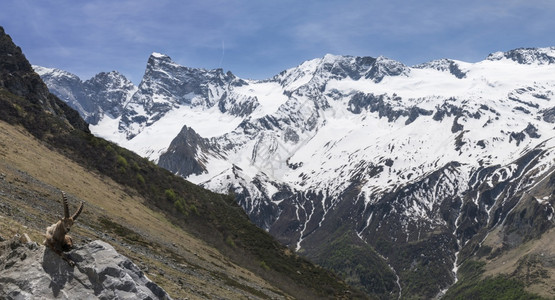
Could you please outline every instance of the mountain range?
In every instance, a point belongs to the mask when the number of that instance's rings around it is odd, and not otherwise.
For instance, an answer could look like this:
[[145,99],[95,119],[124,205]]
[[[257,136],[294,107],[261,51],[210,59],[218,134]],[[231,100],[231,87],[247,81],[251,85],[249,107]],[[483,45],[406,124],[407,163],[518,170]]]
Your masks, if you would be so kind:
[[[87,298],[136,298],[169,297],[179,299],[332,299],[368,298],[348,285],[336,275],[298,255],[275,240],[271,235],[254,225],[232,196],[208,191],[177,176],[132,152],[104,139],[92,135],[88,125],[73,108],[52,94],[28,61],[22,51],[0,27],[0,268],[1,278],[0,299],[43,299],[66,298],[78,295]],[[63,254],[76,265],[70,265],[47,247],[36,245],[43,243],[45,228],[61,219],[64,204],[69,202],[71,207],[81,202],[85,207],[71,229],[74,250]]]
[[231,194],[255,224],[267,231],[283,244],[323,266],[334,270],[350,283],[379,298],[417,298],[452,297],[494,288],[496,284],[517,286],[545,297],[555,297],[555,249],[550,241],[554,241],[555,164],[555,47],[547,48],[524,48],[490,54],[483,61],[472,63],[449,59],[441,59],[410,67],[386,57],[361,57],[329,55],[308,61],[266,80],[243,79],[221,69],[209,70],[181,66],[164,54],[154,53],[149,57],[143,79],[137,87],[117,72],[101,73],[84,82],[75,75],[60,70],[33,66],[51,91],[78,111],[90,124],[91,132],[114,142],[201,186],[218,193]]

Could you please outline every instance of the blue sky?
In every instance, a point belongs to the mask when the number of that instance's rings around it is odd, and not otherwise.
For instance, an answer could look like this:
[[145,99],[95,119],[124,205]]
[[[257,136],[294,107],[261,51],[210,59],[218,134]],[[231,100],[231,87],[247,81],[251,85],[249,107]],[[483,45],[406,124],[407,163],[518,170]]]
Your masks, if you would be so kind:
[[204,0],[200,1],[136,0],[107,1],[3,0],[0,10],[0,25],[22,49],[32,64],[63,69],[73,73],[85,80],[102,71],[118,70],[134,82],[140,83],[149,54],[159,52],[169,55],[178,64],[209,69],[220,67],[243,78],[265,79],[310,59],[321,57],[327,53],[376,57],[382,55],[412,65],[442,58],[449,58],[472,62],[480,61],[492,52],[509,50],[521,47],[540,47],[555,46],[555,0],[481,0],[477,1],[425,0],[370,0],[366,1],[346,0],[337,1],[287,0]]

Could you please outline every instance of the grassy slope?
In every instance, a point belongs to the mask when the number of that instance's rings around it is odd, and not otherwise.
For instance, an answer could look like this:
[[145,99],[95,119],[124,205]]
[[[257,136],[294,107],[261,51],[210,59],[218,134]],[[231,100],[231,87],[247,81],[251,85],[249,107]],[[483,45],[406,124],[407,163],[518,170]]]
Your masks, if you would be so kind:
[[[492,230],[483,241],[480,247],[475,247],[476,251],[472,256],[465,260],[459,268],[458,276],[460,280],[448,290],[444,299],[555,299],[555,228],[551,227],[542,232],[528,238],[516,246],[510,246],[509,242],[515,226],[505,224]],[[527,211],[542,218],[538,212],[534,213],[533,207],[544,209],[535,199],[525,199],[516,207],[508,218],[510,220],[516,216],[523,217]],[[550,179],[529,192],[532,194],[549,194],[553,187],[554,174]],[[542,223],[538,220],[529,224],[531,228]],[[519,229],[524,230],[524,226],[518,226]],[[470,242],[468,247],[474,247]]]
[[381,299],[398,299],[399,291],[396,281],[395,275],[382,257],[379,256],[371,246],[363,242],[356,234],[356,233],[345,226],[341,226],[334,233],[327,236],[328,240],[322,243],[323,246],[314,251],[313,259],[318,262],[323,266],[337,271],[348,283],[361,289],[373,297]]
[[[71,205],[76,206],[77,201],[86,201],[85,209],[72,231],[72,235],[77,239],[77,244],[83,243],[85,239],[103,239],[111,243],[121,252],[127,255],[144,268],[148,266],[147,275],[161,285],[174,297],[220,297],[235,298],[247,295],[255,296],[266,293],[271,295],[283,293],[255,274],[231,262],[216,249],[170,222],[160,213],[147,207],[144,203],[145,199],[136,194],[130,195],[126,189],[109,178],[88,170],[73,162],[59,153],[48,148],[20,127],[15,127],[0,121],[0,171],[3,175],[1,180],[2,186],[0,217],[0,234],[6,238],[18,233],[28,233],[34,241],[42,243],[44,229],[59,218],[62,212],[61,199],[58,189],[62,189],[68,193]],[[260,290],[260,293],[247,293],[250,286]],[[213,277],[212,284],[206,285],[206,277]]]
[[[495,276],[499,274],[522,282],[526,291],[551,299],[555,299],[555,257],[552,256],[555,251],[555,229],[552,228],[547,232],[543,234],[541,239],[535,239],[527,242],[520,247],[510,250],[499,256],[485,259],[486,263],[483,277],[488,277]],[[494,243],[491,239],[486,242],[491,245]],[[495,236],[498,232],[494,232],[490,235]]]
[[526,286],[522,281],[508,275],[503,274],[494,276],[483,276],[486,263],[482,261],[468,260],[460,266],[459,273],[460,281],[449,289],[443,299],[495,299],[521,299],[525,300],[540,299],[548,299],[527,291]]

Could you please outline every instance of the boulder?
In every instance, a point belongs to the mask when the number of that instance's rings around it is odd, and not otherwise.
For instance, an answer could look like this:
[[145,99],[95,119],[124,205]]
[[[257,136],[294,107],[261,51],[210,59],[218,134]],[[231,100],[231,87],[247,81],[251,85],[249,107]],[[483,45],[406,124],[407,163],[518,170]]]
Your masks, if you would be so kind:
[[0,243],[0,298],[5,299],[121,299],[171,299],[169,295],[159,286],[147,278],[139,268],[126,257],[120,254],[110,245],[102,241],[97,240],[76,248],[66,254],[75,264],[74,268],[49,248],[33,243],[28,243],[15,238]]

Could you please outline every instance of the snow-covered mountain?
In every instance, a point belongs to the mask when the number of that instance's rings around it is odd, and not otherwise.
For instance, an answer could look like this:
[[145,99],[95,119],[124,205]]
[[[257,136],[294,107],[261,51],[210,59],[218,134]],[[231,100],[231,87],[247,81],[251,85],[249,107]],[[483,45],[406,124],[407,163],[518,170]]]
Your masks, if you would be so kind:
[[[433,297],[457,281],[457,270],[462,263],[478,254],[496,257],[530,240],[553,232],[555,195],[555,48],[533,48],[494,53],[477,63],[443,59],[411,67],[384,57],[359,57],[327,55],[304,63],[263,81],[241,79],[228,72],[188,68],[177,64],[165,55],[154,53],[149,58],[144,78],[136,90],[120,79],[121,96],[105,98],[115,109],[105,109],[102,99],[91,100],[92,93],[69,84],[77,77],[56,70],[36,69],[53,92],[86,112],[95,112],[98,121],[90,130],[148,157],[173,172],[217,192],[233,193],[253,221],[286,244],[323,265],[331,267],[371,293],[395,298],[404,294]],[[331,252],[353,246],[367,250],[338,267]],[[368,261],[381,266],[382,283],[371,282],[365,277]]]
[[78,111],[85,120],[92,125],[96,125],[100,119],[106,116],[114,118],[120,115],[132,95],[137,91],[137,87],[124,76],[116,71],[107,73],[103,72],[83,82],[78,76],[58,69],[48,68],[37,66],[33,66],[35,72],[39,74],[48,87],[51,92],[66,102],[73,108]]

